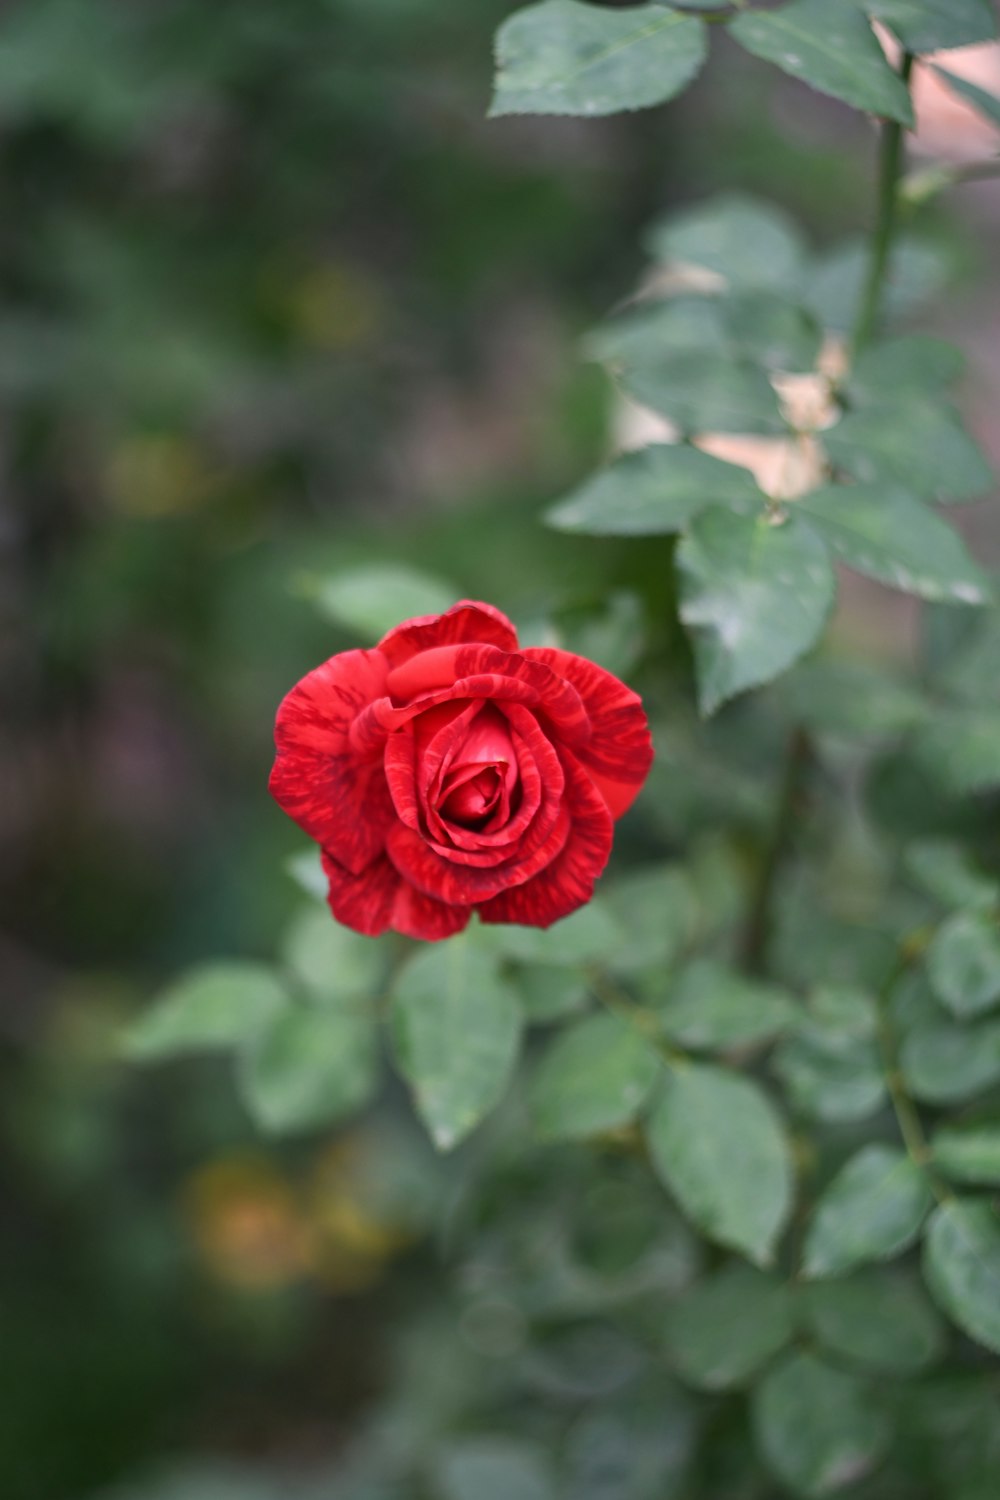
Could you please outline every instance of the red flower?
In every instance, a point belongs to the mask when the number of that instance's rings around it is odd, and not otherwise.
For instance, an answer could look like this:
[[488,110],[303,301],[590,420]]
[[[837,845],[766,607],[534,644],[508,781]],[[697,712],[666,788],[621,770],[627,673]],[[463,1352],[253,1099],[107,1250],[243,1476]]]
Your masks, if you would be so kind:
[[321,846],[333,915],[343,924],[373,936],[391,928],[415,938],[437,940],[462,930],[475,910],[484,922],[547,926],[588,902],[610,854],[613,823],[634,801],[649,770],[653,750],[640,698],[611,674],[583,658],[555,648],[519,648],[515,629],[499,609],[465,600],[441,615],[410,619],[389,632],[375,650],[353,650],[336,655],[299,681],[279,707],[270,791],[286,812]]

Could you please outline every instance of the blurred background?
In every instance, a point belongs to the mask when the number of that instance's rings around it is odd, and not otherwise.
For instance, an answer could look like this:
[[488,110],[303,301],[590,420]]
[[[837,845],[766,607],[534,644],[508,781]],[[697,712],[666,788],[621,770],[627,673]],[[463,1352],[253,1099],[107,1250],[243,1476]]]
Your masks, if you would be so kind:
[[[639,589],[662,571],[664,542],[638,549],[547,534],[536,514],[607,454],[615,417],[604,375],[579,357],[579,336],[638,282],[641,228],[655,213],[726,187],[777,199],[801,218],[819,247],[866,224],[872,138],[851,114],[719,44],[703,81],[678,105],[602,122],[526,118],[487,123],[492,35],[507,0],[8,0],[0,8],[0,1209],[0,1493],[4,1500],[263,1500],[411,1496],[414,1464],[431,1496],[508,1500],[540,1494],[524,1440],[572,1404],[575,1497],[624,1496],[622,1463],[661,1500],[692,1443],[685,1396],[643,1383],[657,1420],[627,1396],[643,1355],[624,1333],[574,1321],[601,1305],[682,1278],[695,1249],[681,1226],[650,1225],[629,1168],[573,1151],[558,1159],[558,1190],[494,1141],[487,1181],[476,1146],[442,1167],[393,1093],[351,1128],[278,1148],[254,1131],[222,1063],[137,1072],[118,1061],[119,1028],[173,972],[204,957],[272,957],[304,899],[285,866],[302,842],[265,794],[275,703],[305,669],[375,630],[387,588],[407,614],[414,567],[424,593],[489,598],[527,624],[577,614],[612,587]],[[1000,371],[1000,195],[990,182],[965,186],[921,209],[918,224],[950,299],[922,322],[957,337],[971,357],[966,403],[973,429],[998,463]],[[955,162],[997,152],[998,136],[922,82],[921,146]],[[506,1412],[512,1438],[440,1446],[440,1433],[474,1427],[475,1409]],[[874,647],[906,636],[906,616],[865,614]],[[965,522],[989,562],[1000,558],[985,507]],[[1000,79],[992,51],[965,54],[981,83]],[[552,1264],[535,1254],[540,1223],[560,1224]],[[735,1498],[740,1452],[718,1457]],[[339,574],[363,579],[345,603]]]

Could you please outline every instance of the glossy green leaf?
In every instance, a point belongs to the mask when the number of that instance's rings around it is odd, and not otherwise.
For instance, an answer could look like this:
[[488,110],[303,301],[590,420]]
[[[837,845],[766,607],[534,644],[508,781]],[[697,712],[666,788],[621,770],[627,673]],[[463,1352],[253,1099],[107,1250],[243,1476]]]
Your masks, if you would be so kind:
[[293,925],[284,946],[284,958],[293,975],[315,1001],[322,1003],[339,1004],[347,1000],[374,1001],[379,997],[385,972],[385,951],[378,943],[341,925],[325,910],[307,911]]
[[792,1339],[794,1328],[792,1298],[787,1281],[738,1262],[693,1285],[673,1302],[667,1314],[666,1336],[669,1361],[685,1381],[701,1389],[713,1391],[743,1386]]
[[776,11],[742,13],[731,23],[730,32],[746,49],[820,91],[870,113],[912,125],[914,116],[907,88],[891,68],[868,23],[850,0],[796,0]]
[[725,463],[688,445],[654,444],[623,456],[545,513],[547,523],[559,530],[588,534],[629,536],[668,533],[681,529],[693,516],[715,504],[760,506],[764,501],[748,469]]
[[645,234],[645,246],[656,261],[696,266],[724,278],[732,288],[771,289],[787,295],[801,273],[804,260],[804,248],[798,228],[785,211],[774,205],[738,193],[716,195],[678,213],[674,212],[654,223]]
[[852,407],[885,404],[887,391],[895,401],[901,397],[938,397],[954,384],[962,373],[965,363],[963,354],[955,345],[926,335],[910,334],[880,341],[861,351],[848,376],[847,387]]
[[662,1068],[652,1043],[615,1015],[598,1014],[564,1028],[544,1053],[533,1079],[530,1096],[531,1109],[539,1134],[550,1139],[579,1139],[631,1123],[647,1099]]
[[974,83],[946,69],[936,66],[932,70],[944,80],[950,89],[970,104],[982,115],[996,125],[1000,126],[1000,99]]
[[963,47],[975,43],[992,40],[997,34],[997,22],[989,0],[858,0],[868,14],[889,26],[906,49],[916,54]]
[[934,1133],[931,1143],[934,1164],[946,1176],[955,1182],[981,1184],[1000,1184],[1000,1122],[985,1124],[974,1124],[953,1128],[942,1127]]
[[800,1009],[788,993],[777,986],[748,979],[727,965],[710,958],[699,958],[688,965],[676,979],[658,1013],[666,1035],[685,1048],[719,1050],[767,1041],[794,1026],[800,1018]]
[[434,1465],[433,1500],[556,1500],[556,1486],[543,1451],[531,1443],[498,1436],[466,1437],[451,1444],[440,1453]]
[[711,1238],[742,1253],[759,1264],[769,1264],[792,1206],[792,1165],[781,1121],[767,1096],[754,1081],[717,1067],[689,1064],[674,1070],[648,1124],[648,1139],[655,1169],[687,1215]]
[[127,1032],[123,1048],[131,1060],[149,1061],[192,1053],[238,1048],[269,1025],[288,1003],[288,994],[277,973],[263,965],[247,962],[220,962],[195,968],[167,988]]
[[903,1040],[900,1057],[903,1074],[908,1087],[918,1098],[932,1104],[957,1103],[973,1097],[1000,1080],[1000,1021],[970,1026],[950,1025],[946,1023],[917,1025]]
[[841,562],[865,575],[922,598],[973,605],[986,604],[992,593],[990,580],[972,559],[958,533],[931,510],[903,490],[884,483],[848,486],[831,485],[804,496],[796,503],[796,512],[805,514]]
[[237,1075],[241,1094],[252,1116],[263,1129],[277,1134],[311,1130],[354,1112],[370,1100],[378,1081],[378,1057],[376,1031],[373,1019],[348,1011],[300,1004],[286,1008],[240,1055]]
[[935,935],[927,954],[928,973],[935,991],[944,1004],[959,1018],[973,1017],[994,1006],[1000,998],[1000,923],[996,917],[980,912],[959,912],[947,920]]
[[423,615],[440,613],[452,606],[460,596],[448,583],[403,564],[382,564],[354,568],[321,581],[314,591],[319,611],[328,619],[373,643],[404,619]]
[[914,737],[911,750],[923,770],[947,792],[958,797],[1000,788],[1000,711],[988,705],[980,708],[939,708]]
[[621,386],[633,399],[670,419],[684,435],[713,432],[782,435],[788,431],[774,390],[764,372],[754,363],[736,360],[731,354],[702,349],[675,350],[668,346],[642,360],[628,363],[620,377]]
[[964,430],[954,412],[939,403],[914,398],[851,411],[821,435],[832,462],[859,482],[868,485],[899,484],[917,498],[942,503],[967,501],[986,495],[994,488],[994,478],[979,448]]
[[925,1240],[924,1271],[929,1287],[940,1306],[968,1336],[1000,1354],[1000,1222],[994,1209],[986,1199],[953,1199],[937,1208],[929,1226]]
[[808,1228],[804,1250],[804,1275],[816,1278],[840,1275],[861,1263],[892,1258],[911,1244],[918,1234],[931,1202],[931,1192],[924,1175],[901,1149],[875,1144],[861,1148],[845,1165],[822,1194]]
[[824,548],[817,536],[793,516],[776,526],[765,516],[754,519],[714,508],[697,519],[678,547],[676,558],[681,588],[681,619],[693,637],[701,710],[708,714],[737,693],[774,678],[814,645],[823,629],[834,600],[835,579]]
[[521,1013],[511,986],[498,975],[494,959],[464,936],[423,950],[406,964],[396,978],[392,1004],[392,1030],[398,1065],[412,1088],[416,1108],[439,1149],[450,1149],[466,1136],[499,1100],[505,1090],[517,1056],[521,1029]]
[[597,116],[659,104],[679,93],[700,71],[707,53],[707,35],[702,21],[653,3],[612,11],[571,0],[545,0],[512,15],[498,30],[496,41],[497,76],[491,116],[531,113]]
[[845,1279],[809,1283],[801,1288],[801,1305],[806,1324],[824,1350],[860,1366],[907,1375],[914,1374],[932,1363],[942,1350],[942,1325],[917,1281],[896,1271],[869,1269]]
[[807,1352],[787,1356],[754,1390],[752,1413],[757,1443],[769,1466],[797,1496],[822,1497],[838,1491],[864,1477],[878,1462],[890,1436],[886,1418],[872,1398],[868,1385]]
[[926,839],[910,845],[905,852],[905,863],[908,875],[929,894],[944,905],[950,907],[982,908],[1000,904],[1000,884],[981,871],[961,845],[945,839]]

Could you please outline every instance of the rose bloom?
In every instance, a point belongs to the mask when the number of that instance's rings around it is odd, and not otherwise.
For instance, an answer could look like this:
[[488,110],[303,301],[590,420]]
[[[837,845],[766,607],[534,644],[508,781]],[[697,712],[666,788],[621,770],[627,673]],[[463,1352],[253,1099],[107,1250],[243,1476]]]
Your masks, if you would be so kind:
[[464,600],[442,614],[407,620],[389,632],[375,649],[343,651],[304,677],[281,702],[276,723],[277,754],[269,789],[283,809],[320,845],[332,912],[341,923],[370,936],[392,929],[418,939],[440,940],[464,929],[474,911],[486,922],[546,927],[588,902],[611,851],[613,824],[635,800],[651,765],[652,746],[640,698],[613,675],[578,655],[545,646],[519,650],[515,628],[497,608]]

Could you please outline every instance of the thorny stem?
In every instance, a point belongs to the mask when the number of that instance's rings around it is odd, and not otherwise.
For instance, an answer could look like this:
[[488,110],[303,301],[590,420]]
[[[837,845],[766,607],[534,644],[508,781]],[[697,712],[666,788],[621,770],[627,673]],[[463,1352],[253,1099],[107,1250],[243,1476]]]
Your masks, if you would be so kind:
[[[898,216],[900,179],[903,160],[903,126],[897,120],[887,120],[882,124],[878,179],[878,209],[867,278],[852,338],[852,345],[856,353],[870,342],[878,327]],[[903,52],[898,75],[908,86],[914,61],[913,53]]]
[[741,950],[743,967],[749,975],[759,975],[764,971],[767,950],[773,923],[773,903],[781,865],[791,843],[802,798],[804,778],[812,759],[812,749],[806,732],[799,727],[790,734],[771,838],[764,855],[756,888],[754,892],[743,936]]

